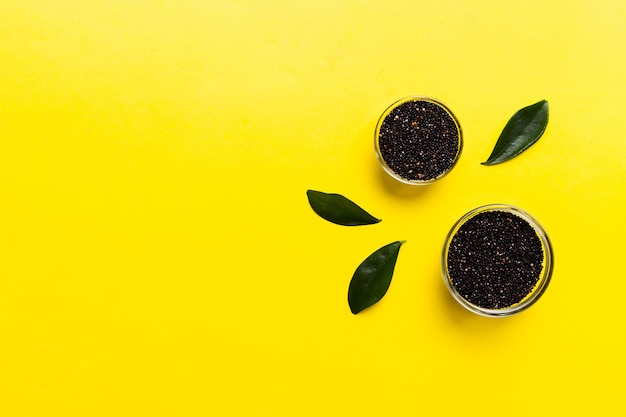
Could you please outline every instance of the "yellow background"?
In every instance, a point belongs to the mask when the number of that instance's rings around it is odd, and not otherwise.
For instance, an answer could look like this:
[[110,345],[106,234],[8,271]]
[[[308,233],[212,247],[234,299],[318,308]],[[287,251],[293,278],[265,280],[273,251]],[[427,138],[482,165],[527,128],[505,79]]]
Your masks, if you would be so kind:
[[[626,93],[626,4],[621,1],[303,1],[151,0],[138,1],[2,0],[0,14],[0,416],[200,416],[619,415],[625,411],[625,263]],[[552,283],[542,299],[529,310],[507,319],[487,319],[465,311],[449,296],[439,273],[439,258],[445,234],[460,216],[476,206],[498,202],[519,205],[539,219],[553,241],[556,262]],[[465,148],[455,171],[433,186],[413,188],[391,181],[376,163],[372,135],[378,116],[395,100],[413,93],[435,97],[447,104],[461,121]],[[404,238],[391,288],[382,302],[354,317],[346,302],[348,283],[357,265],[376,248]],[[544,137],[521,156],[500,166],[482,167],[507,119],[518,109],[545,98],[550,102],[550,121]],[[308,188],[343,194],[384,220],[378,225],[350,228],[329,224],[310,211],[305,192]]]

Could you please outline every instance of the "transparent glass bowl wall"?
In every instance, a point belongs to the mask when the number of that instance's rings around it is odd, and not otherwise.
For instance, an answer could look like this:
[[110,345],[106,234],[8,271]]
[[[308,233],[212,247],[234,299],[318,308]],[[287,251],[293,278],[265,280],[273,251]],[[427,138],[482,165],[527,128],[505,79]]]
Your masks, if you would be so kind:
[[[463,145],[462,131],[459,121],[449,108],[443,103],[436,99],[424,96],[410,96],[401,99],[395,102],[384,111],[378,120],[375,131],[374,140],[375,150],[377,158],[384,171],[388,173],[393,178],[403,183],[411,185],[425,185],[433,183],[447,175],[455,166],[460,156]],[[443,109],[451,118],[455,123],[458,133],[458,147],[457,153],[453,162],[449,169],[433,179],[425,180],[410,180],[399,175],[388,166],[382,156],[379,143],[379,139],[380,129],[386,117],[397,107],[408,102],[417,102],[423,101],[431,103],[436,105]]]
[[[544,293],[550,281],[553,268],[553,253],[551,244],[547,234],[538,221],[528,213],[521,209],[514,206],[503,204],[490,204],[472,210],[460,218],[454,225],[448,234],[443,247],[442,260],[442,271],[445,283],[453,297],[465,308],[479,315],[490,317],[500,317],[509,316],[520,312],[526,309],[536,302]],[[535,231],[541,242],[544,255],[543,267],[539,279],[532,291],[523,299],[518,303],[506,308],[500,309],[489,309],[478,306],[471,303],[460,295],[452,282],[451,278],[448,271],[448,254],[451,241],[459,229],[466,221],[479,214],[489,211],[501,211],[511,213],[521,218],[531,225]]]

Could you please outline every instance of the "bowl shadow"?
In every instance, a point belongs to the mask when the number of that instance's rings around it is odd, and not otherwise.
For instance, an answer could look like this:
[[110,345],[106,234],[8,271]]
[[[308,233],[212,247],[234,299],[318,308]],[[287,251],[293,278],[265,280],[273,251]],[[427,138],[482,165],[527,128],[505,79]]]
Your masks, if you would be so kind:
[[440,283],[436,292],[439,298],[438,304],[441,308],[441,313],[448,323],[455,328],[474,333],[478,335],[492,332],[511,324],[511,321],[515,321],[515,315],[507,317],[485,317],[470,311],[462,306],[452,295],[449,290],[444,281],[440,271],[438,271],[436,278]]
[[436,186],[437,182],[424,185],[412,185],[403,183],[395,179],[385,172],[376,159],[373,163],[372,169],[376,171],[377,183],[388,193],[396,197],[404,199],[414,199],[428,192],[428,190]]

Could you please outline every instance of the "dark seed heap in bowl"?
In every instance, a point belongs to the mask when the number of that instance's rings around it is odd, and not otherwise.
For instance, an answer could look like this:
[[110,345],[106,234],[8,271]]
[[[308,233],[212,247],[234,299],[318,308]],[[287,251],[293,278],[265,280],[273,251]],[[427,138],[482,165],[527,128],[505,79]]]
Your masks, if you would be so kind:
[[422,100],[406,101],[394,108],[384,119],[379,129],[378,140],[381,157],[390,169],[403,178],[413,181],[426,181],[434,179],[444,174],[452,168],[459,152],[459,140],[460,132],[452,116],[441,106],[433,102]]
[[544,256],[541,240],[534,229],[527,221],[512,213],[494,210],[480,213],[469,219],[460,227],[452,239],[448,250],[447,263],[448,272],[452,283],[459,295],[472,304],[485,309],[503,309],[520,302],[531,292],[537,283],[542,272]]

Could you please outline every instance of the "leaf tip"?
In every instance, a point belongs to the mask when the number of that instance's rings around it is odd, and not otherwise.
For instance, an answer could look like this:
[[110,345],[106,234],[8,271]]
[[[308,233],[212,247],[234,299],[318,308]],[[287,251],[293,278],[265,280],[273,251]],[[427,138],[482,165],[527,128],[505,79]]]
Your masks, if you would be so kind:
[[353,296],[349,291],[348,296],[348,304],[351,312],[354,316],[366,308],[355,299],[353,299]]

